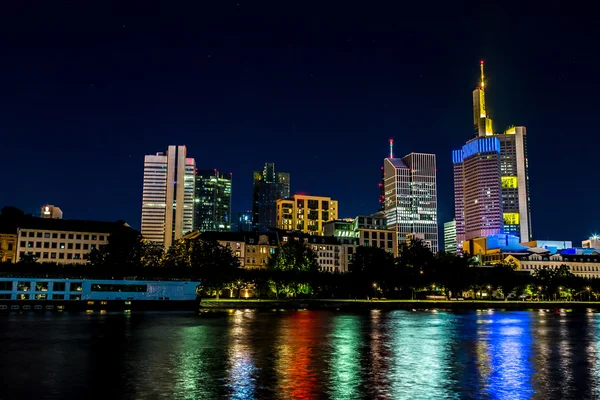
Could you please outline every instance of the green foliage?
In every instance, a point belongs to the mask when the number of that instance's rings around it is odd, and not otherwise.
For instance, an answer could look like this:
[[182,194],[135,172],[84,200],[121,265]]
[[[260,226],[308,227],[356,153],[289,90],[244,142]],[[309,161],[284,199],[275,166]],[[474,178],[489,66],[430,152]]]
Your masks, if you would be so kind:
[[271,270],[299,272],[300,271],[317,271],[319,267],[316,254],[303,242],[299,240],[290,240],[277,248],[274,254],[270,255],[267,265],[267,269]]

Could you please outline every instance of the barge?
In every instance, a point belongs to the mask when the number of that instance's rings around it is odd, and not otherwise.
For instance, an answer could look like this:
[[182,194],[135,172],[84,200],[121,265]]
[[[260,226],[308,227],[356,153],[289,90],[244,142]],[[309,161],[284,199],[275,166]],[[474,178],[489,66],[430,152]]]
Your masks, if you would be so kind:
[[200,282],[167,280],[159,281],[128,279],[119,280],[111,279],[96,279],[9,277],[0,277],[0,312],[45,311],[197,311],[199,307],[199,299],[197,292]]

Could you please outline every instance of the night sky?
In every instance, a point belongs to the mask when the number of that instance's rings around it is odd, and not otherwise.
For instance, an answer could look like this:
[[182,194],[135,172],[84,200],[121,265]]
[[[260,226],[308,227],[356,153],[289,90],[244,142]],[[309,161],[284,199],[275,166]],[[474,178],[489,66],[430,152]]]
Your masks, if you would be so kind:
[[243,1],[201,1],[177,9],[171,2],[45,1],[36,3],[14,2],[13,9],[3,10],[0,105],[1,170],[0,205],[14,205],[36,215],[44,202],[60,206],[67,218],[127,221],[139,229],[144,155],[163,151],[171,144],[185,144],[200,168],[213,168],[233,173],[233,211],[251,209],[252,173],[268,161],[276,163],[277,170],[291,172],[292,191],[338,198],[342,218],[377,211],[379,170],[388,151],[388,138],[395,138],[395,155],[424,152],[437,154],[440,224],[454,217],[451,152],[472,137],[472,91],[477,85],[480,58],[486,60],[487,102],[497,132],[511,125],[526,125],[528,134],[533,234],[538,239],[573,240],[576,246],[593,231],[600,231],[598,167],[600,66],[598,25],[553,1],[534,4],[503,2],[503,9],[473,3],[456,10],[457,3],[422,2],[423,6],[375,6],[368,2],[344,3],[279,1],[261,5]]

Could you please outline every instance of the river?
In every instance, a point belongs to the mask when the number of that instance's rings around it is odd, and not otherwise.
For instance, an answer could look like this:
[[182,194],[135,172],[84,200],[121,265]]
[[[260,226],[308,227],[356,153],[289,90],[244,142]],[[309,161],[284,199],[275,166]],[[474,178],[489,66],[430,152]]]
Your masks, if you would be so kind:
[[24,314],[0,315],[1,370],[0,399],[282,399],[305,398],[358,399],[583,399],[600,398],[600,314],[563,312],[559,315],[538,311],[507,312],[493,311],[446,312],[433,310],[420,312],[371,310],[358,313],[326,311],[281,311],[232,310],[204,315],[161,313],[129,314]]

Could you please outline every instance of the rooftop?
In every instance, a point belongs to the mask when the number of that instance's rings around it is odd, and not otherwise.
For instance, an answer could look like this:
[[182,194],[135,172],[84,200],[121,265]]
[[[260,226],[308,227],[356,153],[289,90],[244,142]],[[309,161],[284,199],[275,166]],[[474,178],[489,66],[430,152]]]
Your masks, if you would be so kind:
[[54,231],[94,232],[95,233],[110,233],[114,232],[116,228],[125,226],[126,227],[130,227],[123,221],[112,222],[98,221],[79,220],[59,219],[35,218],[23,220],[19,225],[19,229],[30,229]]

